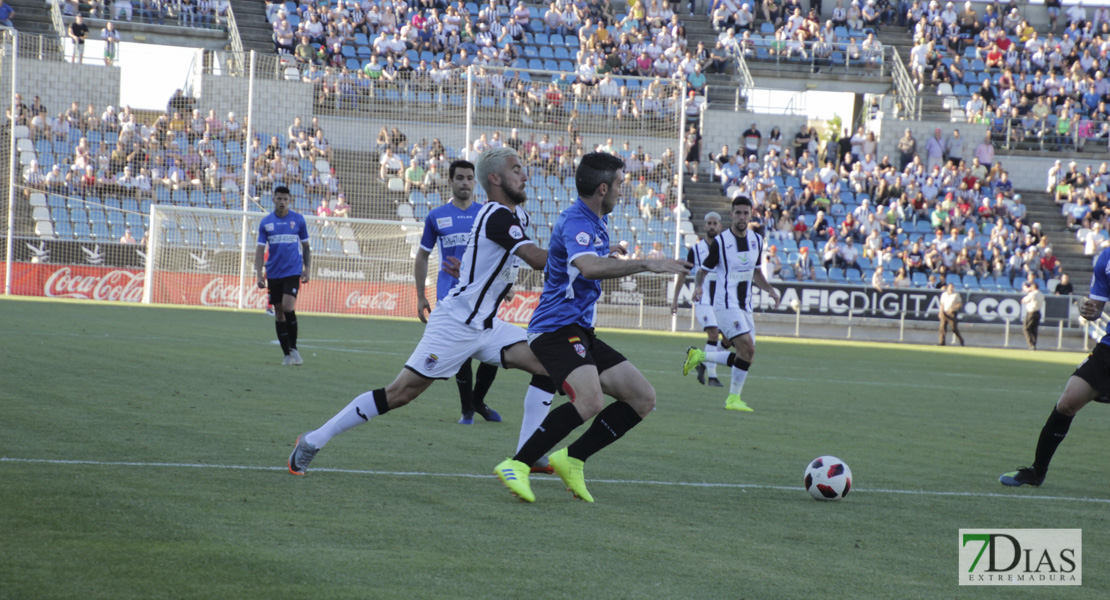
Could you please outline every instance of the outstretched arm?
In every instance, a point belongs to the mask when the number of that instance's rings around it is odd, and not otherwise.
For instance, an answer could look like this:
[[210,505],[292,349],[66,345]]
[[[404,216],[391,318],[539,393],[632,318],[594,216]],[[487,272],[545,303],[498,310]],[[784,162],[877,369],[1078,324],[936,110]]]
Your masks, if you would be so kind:
[[619,278],[638,273],[647,272],[681,274],[688,272],[692,265],[684,261],[672,259],[663,259],[621,260],[600,257],[595,254],[583,254],[573,260],[573,264],[582,274],[587,279],[595,280]]

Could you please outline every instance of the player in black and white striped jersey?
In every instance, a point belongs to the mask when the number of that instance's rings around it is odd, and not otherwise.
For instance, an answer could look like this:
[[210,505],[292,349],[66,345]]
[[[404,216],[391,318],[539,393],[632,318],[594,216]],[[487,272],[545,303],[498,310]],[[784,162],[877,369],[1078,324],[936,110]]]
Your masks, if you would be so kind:
[[692,347],[687,352],[684,374],[704,361],[727,365],[732,368],[730,391],[726,401],[725,409],[751,412],[751,408],[741,400],[740,395],[754,356],[754,322],[752,312],[753,284],[771,295],[777,305],[781,299],[780,293],[768,283],[760,268],[764,243],[763,237],[748,228],[751,217],[752,201],[743,195],[733,199],[731,215],[732,226],[714,238],[695,278],[694,300],[698,302],[702,293],[701,286],[708,272],[716,272],[717,282],[714,297],[714,308],[719,328],[736,350],[735,354],[726,351],[704,352]]
[[525,235],[529,217],[522,206],[527,199],[524,188],[527,177],[518,154],[508,146],[484,151],[477,162],[477,180],[486,190],[489,201],[477,215],[460,268],[459,281],[431,314],[422,339],[394,381],[387,386],[361,394],[321,427],[300,436],[288,461],[289,472],[302,476],[318,451],[335,436],[413,400],[426,390],[436,379],[448,379],[470,358],[508,368],[517,368],[534,374],[525,398],[525,412],[522,422],[520,443],[528,439],[546,415],[555,391],[554,384],[528,346],[524,329],[507,323],[496,317],[498,305],[510,291],[522,262],[539,271],[546,266],[547,251],[539,248]]
[[[695,319],[707,335],[705,351],[707,353],[719,351],[719,331],[713,306],[714,292],[716,285],[716,274],[711,272],[704,278],[701,288],[701,299],[693,304]],[[686,261],[694,265],[690,273],[696,275],[704,259],[708,256],[710,243],[721,231],[720,215],[716,212],[708,212],[704,217],[705,237],[690,248]],[[697,378],[700,383],[713,387],[723,387],[717,377],[716,364],[710,361],[708,365],[703,364],[697,365]],[[679,295],[686,282],[685,277],[681,277],[675,291],[671,306],[672,314],[676,314]]]

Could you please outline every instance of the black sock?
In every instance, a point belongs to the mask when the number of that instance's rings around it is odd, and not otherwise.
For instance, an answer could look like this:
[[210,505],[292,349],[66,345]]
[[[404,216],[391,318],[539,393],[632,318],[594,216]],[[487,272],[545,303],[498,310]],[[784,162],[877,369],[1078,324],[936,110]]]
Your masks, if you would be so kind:
[[1057,448],[1067,434],[1074,416],[1067,416],[1062,414],[1054,407],[1041,432],[1038,440],[1033,467],[1039,476],[1045,476],[1050,462]]
[[293,350],[297,349],[297,331],[298,331],[295,311],[285,312],[287,330],[289,335],[289,347]]
[[572,431],[584,422],[572,403],[568,402],[552,410],[532,435],[513,458],[529,466],[533,464]]
[[727,363],[727,366],[731,367],[735,367],[741,370],[746,371],[750,370],[751,363],[740,358],[734,353],[729,356]]
[[283,321],[275,321],[275,325],[278,339],[284,354],[288,356],[290,352],[289,337],[287,326],[287,323]]
[[374,401],[379,415],[383,415],[390,410],[389,409],[386,396],[386,392],[384,388],[380,388],[372,391]]
[[626,402],[616,401],[603,409],[594,419],[587,431],[577,440],[568,446],[568,455],[583,461],[621,437],[642,420],[633,408]]
[[473,406],[478,407],[483,406],[485,397],[496,377],[499,369],[495,366],[487,363],[480,362],[476,372],[474,383],[472,398],[472,402]]
[[463,363],[455,377],[457,386],[459,391],[461,407],[463,413],[473,412],[472,387],[473,373],[471,360],[469,359]]

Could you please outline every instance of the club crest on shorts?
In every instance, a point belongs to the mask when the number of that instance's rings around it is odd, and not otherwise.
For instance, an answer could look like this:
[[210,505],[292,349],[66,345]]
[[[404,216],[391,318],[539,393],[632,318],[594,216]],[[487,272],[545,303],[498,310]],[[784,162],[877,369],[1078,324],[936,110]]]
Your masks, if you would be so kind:
[[573,346],[576,353],[582,358],[584,358],[586,353],[586,348],[581,342],[581,340],[578,336],[568,338],[568,340]]
[[432,370],[438,362],[438,356],[434,354],[430,354],[425,360],[424,365],[425,370]]

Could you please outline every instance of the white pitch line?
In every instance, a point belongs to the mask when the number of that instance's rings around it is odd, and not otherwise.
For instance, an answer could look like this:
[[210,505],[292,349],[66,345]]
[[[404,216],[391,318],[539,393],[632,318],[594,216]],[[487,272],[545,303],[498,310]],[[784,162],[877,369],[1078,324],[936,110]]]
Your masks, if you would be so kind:
[[[149,467],[262,471],[286,471],[288,467],[278,466],[224,465],[189,463],[106,461],[50,459],[39,459],[0,457],[0,463],[71,465],[118,467]],[[926,496],[1068,501],[1102,504],[1110,504],[1110,499],[1077,497],[990,493],[853,488],[852,492]],[[753,484],[710,482],[687,482],[611,479],[590,479],[591,483],[605,483],[631,485],[647,485],[677,487],[744,489],[785,491],[795,492],[804,491],[800,487]],[[468,473],[436,473],[413,471],[397,471],[315,468],[311,471],[347,474],[410,477],[430,477],[476,479],[492,479],[495,475],[483,475]],[[556,479],[541,476],[537,479]]]

